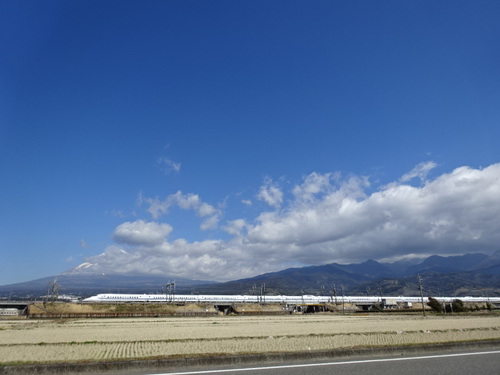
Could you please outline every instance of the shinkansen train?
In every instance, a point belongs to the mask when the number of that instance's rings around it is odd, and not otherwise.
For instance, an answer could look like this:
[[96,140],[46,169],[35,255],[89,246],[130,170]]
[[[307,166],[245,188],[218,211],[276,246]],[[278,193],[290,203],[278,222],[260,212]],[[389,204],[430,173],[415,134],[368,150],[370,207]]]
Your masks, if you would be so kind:
[[[324,296],[302,295],[295,296],[277,295],[187,295],[153,294],[99,294],[82,300],[85,302],[149,302],[201,303],[214,303],[221,304],[226,303],[230,304],[235,303],[268,303],[291,304],[320,304],[336,302],[343,302],[357,304],[370,304],[378,303],[389,300],[396,302],[407,303],[416,303],[421,302],[421,297],[391,296],[372,297],[366,296]],[[441,302],[448,303],[458,298],[464,302],[471,303],[500,303],[500,297],[434,297]],[[424,298],[425,302],[429,299]]]

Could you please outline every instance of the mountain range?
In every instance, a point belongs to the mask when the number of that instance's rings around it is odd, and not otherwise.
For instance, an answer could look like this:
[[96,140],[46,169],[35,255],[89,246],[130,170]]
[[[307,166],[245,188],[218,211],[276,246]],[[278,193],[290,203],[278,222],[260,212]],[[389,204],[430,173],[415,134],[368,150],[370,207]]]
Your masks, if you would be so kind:
[[[336,263],[298,268],[291,268],[276,272],[263,274],[250,278],[218,283],[180,278],[175,278],[176,293],[189,294],[254,294],[258,293],[275,294],[331,294],[335,293],[383,295],[416,295],[420,291],[416,275],[421,276],[425,293],[429,295],[448,295],[452,296],[475,295],[485,295],[496,296],[500,295],[500,250],[491,255],[479,253],[445,257],[436,255],[431,256],[419,262],[403,261],[392,263],[380,263],[371,259],[365,262],[345,265]],[[128,275],[96,274],[92,269],[92,264],[85,263],[61,274],[40,279],[14,284],[0,286],[0,296],[5,297],[13,295],[18,297],[39,296],[46,293],[48,285],[56,279],[61,288],[61,293],[85,296],[106,292],[121,293],[164,293],[166,283],[175,277],[152,275]]]

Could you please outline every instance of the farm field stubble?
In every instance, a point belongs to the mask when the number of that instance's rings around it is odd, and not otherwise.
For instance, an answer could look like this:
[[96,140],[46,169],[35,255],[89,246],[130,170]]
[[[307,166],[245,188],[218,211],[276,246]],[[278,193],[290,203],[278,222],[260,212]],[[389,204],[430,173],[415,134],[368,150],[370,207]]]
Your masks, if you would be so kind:
[[398,345],[492,339],[500,339],[500,316],[432,316],[428,317],[391,315],[348,316],[330,315],[294,315],[290,316],[271,316],[247,317],[241,316],[198,318],[152,318],[52,320],[22,320],[0,321],[0,363],[66,362],[152,358],[196,355],[257,353],[262,352],[288,352],[368,346]]

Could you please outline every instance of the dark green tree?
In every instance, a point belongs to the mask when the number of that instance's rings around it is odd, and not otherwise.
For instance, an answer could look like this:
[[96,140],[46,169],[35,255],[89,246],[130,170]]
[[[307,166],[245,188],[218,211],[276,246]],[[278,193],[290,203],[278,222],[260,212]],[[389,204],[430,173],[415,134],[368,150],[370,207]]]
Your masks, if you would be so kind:
[[466,311],[466,309],[462,300],[458,299],[454,299],[452,303],[453,312],[462,312]]
[[433,309],[433,311],[441,313],[443,312],[443,308],[440,302],[436,299],[432,297],[428,297],[428,301],[427,305]]

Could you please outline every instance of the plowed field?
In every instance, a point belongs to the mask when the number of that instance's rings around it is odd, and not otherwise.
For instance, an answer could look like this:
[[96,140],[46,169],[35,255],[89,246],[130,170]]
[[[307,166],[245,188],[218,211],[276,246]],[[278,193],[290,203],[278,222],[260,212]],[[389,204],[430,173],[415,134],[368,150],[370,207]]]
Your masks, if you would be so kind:
[[500,339],[500,316],[432,316],[425,318],[418,316],[380,315],[375,316],[295,315],[272,317],[267,316],[253,317],[230,316],[205,318],[161,318],[52,320],[38,321],[24,320],[0,321],[0,363],[49,362],[115,360],[194,355],[253,353],[260,352],[288,352],[352,347],[461,341],[467,340]]

